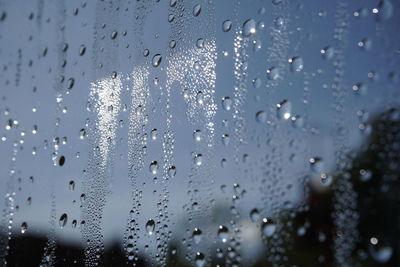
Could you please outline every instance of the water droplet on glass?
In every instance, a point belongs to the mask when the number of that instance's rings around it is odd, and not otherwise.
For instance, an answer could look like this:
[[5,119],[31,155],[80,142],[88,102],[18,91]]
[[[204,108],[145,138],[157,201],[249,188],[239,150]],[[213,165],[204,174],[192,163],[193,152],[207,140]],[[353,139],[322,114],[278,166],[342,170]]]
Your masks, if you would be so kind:
[[324,168],[323,160],[321,158],[317,157],[312,157],[314,158],[310,158],[309,160],[311,171],[317,174],[323,173],[322,172]]
[[200,142],[202,139],[202,134],[200,130],[195,130],[193,133],[193,137],[196,142]]
[[252,222],[256,222],[260,219],[260,215],[258,210],[259,209],[255,208],[251,210],[250,213],[250,218]]
[[230,140],[230,136],[227,134],[223,134],[222,137],[222,143],[227,146],[228,145],[229,145]]
[[256,114],[256,121],[260,123],[262,123],[266,122],[267,116],[266,112],[264,111],[258,111]]
[[204,104],[204,100],[202,91],[198,91],[200,92],[197,92],[196,98],[196,102],[200,105]]
[[204,267],[205,265],[205,258],[204,254],[203,254],[199,252],[197,252],[195,257],[195,261],[196,267]]
[[25,222],[24,221],[21,225],[21,233],[23,234],[27,231],[28,227],[28,224]]
[[320,54],[321,52],[322,57],[327,60],[331,60],[334,56],[335,50],[334,52],[334,48],[330,46],[326,46],[325,48],[321,49]]
[[220,225],[218,229],[218,235],[219,239],[224,243],[227,242],[227,241],[229,237],[229,231],[227,227],[225,226]]
[[161,64],[162,58],[163,57],[159,54],[158,54],[154,55],[154,56],[152,60],[152,63],[153,67],[157,67]]
[[375,261],[380,263],[384,263],[388,262],[391,258],[393,253],[393,251],[392,247],[384,243],[387,243],[375,237],[371,237],[370,240],[369,247],[369,251],[372,257]]
[[231,98],[229,97],[223,97],[222,100],[222,105],[225,110],[229,111],[231,108],[233,102]]
[[204,39],[200,38],[196,41],[196,44],[197,48],[204,48]]
[[69,183],[69,189],[70,191],[74,191],[75,185],[75,183],[72,179]]
[[202,154],[196,154],[194,158],[194,162],[196,166],[200,166],[202,165],[202,161],[203,159]]
[[287,120],[290,118],[291,114],[292,107],[290,102],[287,100],[283,100],[283,101],[279,103],[276,105],[277,109],[277,115],[279,119],[282,119]]
[[201,6],[200,4],[196,4],[193,9],[193,15],[195,16],[199,16],[199,15],[201,12]]
[[233,23],[229,20],[225,20],[222,24],[222,28],[223,32],[227,32],[231,30],[232,24]]
[[168,175],[170,178],[174,178],[176,175],[176,168],[175,166],[171,166],[168,170]]
[[284,18],[282,16],[278,16],[280,17],[275,18],[274,23],[275,27],[279,29],[283,27],[285,22]]
[[157,132],[158,134],[157,128],[156,130],[155,128],[151,130],[151,134],[149,135],[151,135],[151,139],[154,140],[158,139],[157,138]]
[[152,161],[149,168],[150,172],[154,175],[156,175],[158,170],[158,165],[157,161]]
[[200,242],[202,238],[202,231],[200,229],[196,228],[195,228],[192,234],[192,237],[195,244],[201,243]]
[[243,36],[248,37],[256,33],[256,23],[253,19],[249,19],[244,22],[242,30]]
[[293,72],[301,72],[303,70],[304,66],[304,62],[302,58],[300,57],[292,57],[294,58],[290,58],[288,61],[290,64],[290,70]]
[[260,40],[254,40],[253,43],[253,49],[256,53],[257,52],[262,48],[262,44]]
[[67,214],[65,213],[61,215],[59,219],[59,224],[62,229],[66,224],[68,219],[68,218]]
[[270,237],[275,233],[276,227],[276,226],[271,219],[263,218],[262,223],[261,229],[263,237]]
[[149,235],[152,235],[154,232],[155,227],[155,223],[153,219],[151,219],[147,221],[146,226],[146,230]]
[[267,78],[270,80],[277,80],[279,77],[279,69],[275,67],[272,67],[266,71],[267,73]]
[[385,21],[389,19],[393,16],[393,12],[394,8],[392,2],[389,0],[380,0],[376,8],[373,9],[373,12],[376,16],[376,20],[379,21]]

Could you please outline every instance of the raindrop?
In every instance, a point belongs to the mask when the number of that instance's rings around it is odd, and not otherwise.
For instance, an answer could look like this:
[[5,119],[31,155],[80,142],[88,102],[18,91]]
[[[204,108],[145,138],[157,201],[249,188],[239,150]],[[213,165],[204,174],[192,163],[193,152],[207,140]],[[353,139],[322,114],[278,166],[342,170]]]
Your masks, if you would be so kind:
[[290,64],[290,68],[292,72],[301,72],[303,70],[304,66],[304,62],[302,58],[300,57],[292,57],[294,58],[290,58],[288,61]]
[[391,258],[393,253],[393,249],[380,240],[374,237],[370,238],[369,251],[372,257],[375,261],[380,263],[384,263],[388,262]]
[[111,39],[115,39],[117,37],[118,33],[117,31],[113,31],[111,34]]
[[176,175],[176,168],[175,166],[171,166],[168,170],[168,175],[170,178],[174,178]]
[[202,154],[196,154],[194,158],[194,162],[196,166],[201,166],[202,164],[203,159]]
[[158,67],[160,64],[162,60],[162,56],[160,54],[156,54],[156,56],[155,54],[152,60],[152,63],[153,67]]
[[222,100],[222,105],[225,110],[229,111],[231,108],[233,102],[231,98],[229,97],[223,97]]
[[225,20],[222,24],[222,28],[223,32],[228,32],[230,31],[232,26],[232,22],[229,20]]
[[271,68],[267,70],[267,78],[270,80],[277,80],[279,77],[279,69],[275,67],[271,67]]
[[259,220],[260,219],[260,215],[258,210],[259,209],[255,208],[251,210],[250,213],[250,218],[252,222],[255,222]]
[[75,183],[72,179],[69,183],[69,189],[70,191],[74,191],[75,185]]
[[274,23],[275,27],[279,29],[283,27],[285,22],[284,18],[282,16],[278,16],[280,17],[275,18]]
[[200,130],[195,130],[193,133],[193,137],[196,142],[200,142],[202,139],[202,134]]
[[277,111],[277,115],[279,119],[282,119],[287,120],[290,118],[291,114],[292,107],[290,102],[287,100],[283,100],[283,101],[279,103],[276,105]]
[[28,227],[28,224],[25,222],[24,221],[21,225],[21,233],[23,234],[27,231]]
[[150,52],[149,49],[144,49],[143,54],[144,57],[147,57],[148,56]]
[[154,232],[155,227],[155,223],[153,219],[151,219],[147,221],[146,226],[146,230],[149,235],[152,235]]
[[72,89],[74,85],[74,77],[73,79],[72,77],[68,79],[67,84],[67,89]]
[[369,51],[372,47],[372,40],[368,38],[365,38],[358,42],[358,44],[359,48],[365,51]]
[[201,105],[204,104],[203,94],[202,91],[198,91],[200,92],[197,92],[196,99],[197,103]]
[[323,161],[321,158],[317,157],[312,157],[314,158],[310,158],[309,160],[311,171],[317,174],[320,174],[323,170],[324,166]]
[[335,50],[334,52],[334,48],[330,46],[326,46],[325,48],[321,49],[320,54],[321,52],[322,57],[327,60],[331,60],[334,56]]
[[202,238],[202,231],[200,229],[196,228],[195,228],[192,234],[192,237],[195,244],[201,243],[200,242]]
[[195,16],[199,16],[199,15],[201,12],[201,6],[200,4],[196,4],[193,9],[193,15]]
[[157,138],[158,131],[156,130],[158,129],[153,128],[155,129],[152,129],[150,135],[151,135],[151,139],[154,140],[158,139]]
[[254,40],[253,43],[253,49],[256,53],[257,52],[262,48],[262,44],[260,40]]
[[227,146],[228,145],[229,145],[230,140],[230,136],[227,134],[223,134],[222,137],[222,143]]
[[244,22],[242,32],[245,37],[249,37],[254,34],[256,33],[256,23],[253,19],[249,19]]
[[260,123],[262,123],[266,122],[267,116],[266,112],[264,111],[258,111],[256,114],[256,121]]
[[149,168],[150,172],[154,175],[156,175],[158,170],[158,165],[157,161],[152,161]]
[[218,235],[219,239],[224,243],[227,242],[227,241],[229,237],[229,231],[227,227],[225,226],[220,225],[218,229]]
[[79,133],[79,138],[83,140],[86,136],[86,132],[84,128],[82,128]]
[[385,21],[389,19],[393,16],[393,12],[394,8],[392,2],[389,0],[380,0],[376,8],[373,9],[373,13],[376,14],[376,20],[379,21]]
[[196,44],[197,48],[204,48],[204,39],[200,38],[196,41]]
[[59,224],[62,229],[66,224],[68,219],[68,218],[67,214],[65,213],[61,215],[59,219]]
[[275,233],[276,227],[276,226],[271,219],[263,218],[262,222],[262,226],[261,227],[262,233],[264,237],[270,237]]
[[82,56],[84,55],[86,50],[86,46],[82,44],[80,47],[79,51],[79,55]]
[[59,166],[63,166],[65,162],[65,157],[63,156],[62,155],[59,159]]
[[205,258],[204,254],[203,254],[199,252],[197,252],[195,257],[195,261],[196,267],[204,267],[205,265]]

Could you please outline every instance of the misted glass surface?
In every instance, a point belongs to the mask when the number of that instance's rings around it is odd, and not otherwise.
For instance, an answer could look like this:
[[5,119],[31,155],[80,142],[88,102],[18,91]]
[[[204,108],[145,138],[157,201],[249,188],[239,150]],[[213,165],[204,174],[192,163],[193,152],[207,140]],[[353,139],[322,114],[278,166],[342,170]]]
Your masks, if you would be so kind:
[[194,0],[100,0],[96,1],[74,0],[2,0],[0,4],[0,222],[0,266],[195,266],[400,266],[400,14],[400,2],[396,0]]

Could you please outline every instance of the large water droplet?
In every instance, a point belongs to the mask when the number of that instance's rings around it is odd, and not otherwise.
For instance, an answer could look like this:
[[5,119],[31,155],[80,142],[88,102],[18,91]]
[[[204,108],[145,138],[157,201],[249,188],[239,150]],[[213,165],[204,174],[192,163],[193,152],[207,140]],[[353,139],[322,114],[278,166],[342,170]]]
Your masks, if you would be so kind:
[[154,55],[154,56],[152,60],[152,63],[153,67],[157,67],[161,64],[162,58],[163,57],[159,54],[158,54]]
[[370,238],[369,251],[372,257],[375,261],[380,263],[384,263],[388,262],[391,258],[393,253],[393,249],[389,245],[385,244],[385,242],[374,237]]
[[334,56],[335,52],[334,48],[330,46],[326,46],[325,48],[321,49],[320,54],[321,52],[322,57],[327,60],[331,60]]
[[301,72],[303,70],[304,66],[304,62],[302,58],[300,57],[292,57],[294,58],[290,58],[288,61],[290,64],[290,68],[292,72]]
[[174,178],[176,175],[176,168],[175,166],[171,166],[168,170],[168,175],[170,178]]
[[232,22],[229,20],[225,20],[222,25],[222,29],[225,33],[226,32],[230,31],[232,26]]
[[59,224],[62,229],[66,224],[68,220],[68,217],[66,213],[65,213],[61,215],[59,219]]
[[282,119],[287,120],[290,118],[291,114],[292,107],[290,102],[287,100],[283,100],[283,101],[279,103],[276,105],[277,109],[277,115],[279,119]]
[[27,231],[28,227],[28,224],[25,222],[24,221],[21,225],[21,233],[23,234]]
[[202,139],[202,134],[200,130],[195,130],[193,133],[193,137],[196,142],[200,142]]
[[260,219],[260,215],[258,210],[259,209],[255,208],[251,210],[250,213],[250,218],[252,222],[255,222],[259,220]]
[[229,111],[231,108],[233,102],[231,98],[229,97],[223,97],[222,100],[222,105],[225,110]]
[[267,78],[270,80],[277,80],[279,77],[279,69],[275,67],[271,67],[271,68],[267,70]]
[[157,161],[152,161],[149,167],[149,171],[150,169],[151,174],[156,175],[158,170],[158,165]]
[[153,219],[151,219],[147,221],[146,226],[146,230],[149,235],[152,235],[154,232],[155,227],[155,223]]
[[256,121],[260,123],[264,123],[266,121],[267,117],[267,115],[265,111],[258,111],[256,114]]
[[256,23],[253,19],[249,19],[245,21],[243,25],[242,32],[245,37],[249,37],[254,34],[256,33]]
[[192,237],[195,244],[201,243],[200,242],[202,238],[202,231],[200,229],[196,228],[195,228],[192,234]]
[[195,257],[195,261],[196,267],[204,267],[205,265],[205,258],[204,254],[203,254],[199,252],[197,252]]
[[196,166],[201,166],[202,164],[203,158],[202,154],[196,154],[194,158],[194,162]]
[[218,229],[218,236],[220,240],[224,243],[228,241],[229,235],[229,231],[227,227],[225,226],[220,225]]
[[200,4],[196,4],[193,9],[193,14],[194,16],[198,16],[201,12],[201,6]]
[[263,218],[262,226],[261,227],[262,233],[264,237],[270,237],[275,233],[276,227],[276,226],[271,219]]
[[373,9],[373,13],[376,14],[376,20],[379,21],[385,21],[389,19],[393,16],[393,12],[394,8],[392,2],[389,0],[381,0],[378,4],[376,8]]

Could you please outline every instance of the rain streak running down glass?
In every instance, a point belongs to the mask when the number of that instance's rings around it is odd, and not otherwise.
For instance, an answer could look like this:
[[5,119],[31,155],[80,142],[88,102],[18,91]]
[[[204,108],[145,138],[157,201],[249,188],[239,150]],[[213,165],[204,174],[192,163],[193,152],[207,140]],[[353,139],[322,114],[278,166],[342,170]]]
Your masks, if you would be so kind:
[[400,2],[396,0],[23,0],[0,0],[0,267],[60,266],[265,267],[292,266],[307,267],[400,266]]

